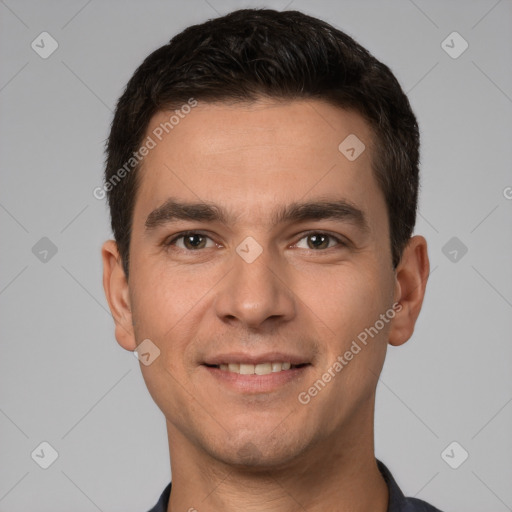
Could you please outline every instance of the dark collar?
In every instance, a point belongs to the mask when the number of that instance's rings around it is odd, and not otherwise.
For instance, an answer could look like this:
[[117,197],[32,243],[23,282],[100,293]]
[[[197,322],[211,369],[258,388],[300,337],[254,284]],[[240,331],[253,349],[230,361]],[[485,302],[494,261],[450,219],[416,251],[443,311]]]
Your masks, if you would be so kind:
[[[442,512],[426,502],[416,498],[406,498],[397,484],[388,468],[380,461],[376,458],[378,467],[388,487],[389,495],[389,502],[387,512]],[[168,505],[171,491],[172,481],[164,490],[158,502],[149,512],[166,512]]]

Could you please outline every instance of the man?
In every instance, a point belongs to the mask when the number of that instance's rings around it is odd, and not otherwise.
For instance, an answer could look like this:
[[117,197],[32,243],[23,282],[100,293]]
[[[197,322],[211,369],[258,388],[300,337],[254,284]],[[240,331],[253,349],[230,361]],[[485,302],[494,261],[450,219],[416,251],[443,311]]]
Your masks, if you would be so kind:
[[411,337],[423,300],[429,269],[426,239],[413,235],[418,191],[419,136],[416,120],[407,99],[390,70],[348,36],[321,21],[296,11],[240,10],[200,25],[189,27],[151,55],[138,68],[119,100],[108,141],[105,179],[115,239],[103,244],[104,288],[115,323],[116,340],[125,350],[137,351],[147,388],[166,418],[172,478],[153,511],[358,511],[387,512],[439,510],[419,499],[405,498],[384,463],[375,459],[373,426],[376,385],[385,359],[387,344],[401,345]]

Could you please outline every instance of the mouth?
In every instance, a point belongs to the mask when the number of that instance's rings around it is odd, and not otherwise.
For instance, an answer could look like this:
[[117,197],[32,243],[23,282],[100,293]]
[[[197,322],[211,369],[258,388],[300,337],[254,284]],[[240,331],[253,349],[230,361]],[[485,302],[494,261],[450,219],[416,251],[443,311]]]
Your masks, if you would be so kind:
[[269,353],[258,356],[243,354],[224,354],[208,359],[200,365],[212,379],[231,390],[245,394],[269,393],[275,391],[304,379],[307,371],[313,365],[304,358],[290,354],[276,353]]
[[277,361],[268,362],[265,362],[256,364],[246,363],[223,363],[216,365],[205,364],[205,366],[212,368],[216,368],[222,371],[243,375],[267,375],[273,373],[277,373],[303,367],[310,363],[293,364],[288,361],[283,362]]

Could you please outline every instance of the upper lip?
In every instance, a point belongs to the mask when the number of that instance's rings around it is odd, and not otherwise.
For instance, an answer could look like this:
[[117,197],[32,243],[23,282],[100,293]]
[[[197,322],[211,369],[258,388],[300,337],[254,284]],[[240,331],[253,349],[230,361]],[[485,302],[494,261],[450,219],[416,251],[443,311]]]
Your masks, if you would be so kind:
[[235,363],[248,364],[255,364],[253,365],[269,362],[289,362],[294,365],[307,364],[310,362],[302,356],[280,352],[269,352],[262,354],[232,353],[220,354],[207,358],[203,364],[210,365],[215,365]]

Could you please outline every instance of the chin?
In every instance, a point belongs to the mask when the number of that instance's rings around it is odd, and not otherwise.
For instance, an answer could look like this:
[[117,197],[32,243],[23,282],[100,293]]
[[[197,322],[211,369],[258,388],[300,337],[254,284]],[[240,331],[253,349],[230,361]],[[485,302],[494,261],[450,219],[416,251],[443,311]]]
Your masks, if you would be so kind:
[[229,466],[256,471],[262,471],[284,467],[303,453],[307,447],[307,442],[304,435],[293,435],[289,432],[281,432],[276,435],[270,435],[266,433],[257,433],[245,431],[237,433],[236,438],[225,439],[215,447],[210,446],[208,450],[213,457]]

